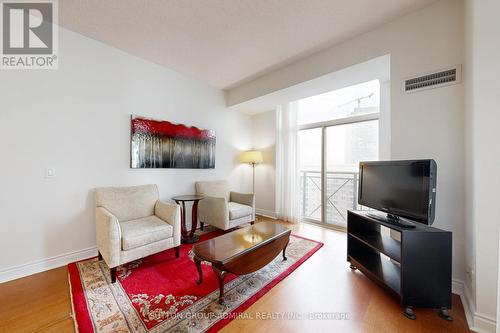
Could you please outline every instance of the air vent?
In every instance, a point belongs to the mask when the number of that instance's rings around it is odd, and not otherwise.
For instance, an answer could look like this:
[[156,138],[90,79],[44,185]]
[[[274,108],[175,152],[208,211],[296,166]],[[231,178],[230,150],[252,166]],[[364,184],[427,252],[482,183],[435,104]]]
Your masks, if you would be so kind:
[[456,84],[461,82],[461,64],[453,67],[441,70],[431,73],[416,77],[409,78],[404,80],[403,91],[407,93],[446,86]]

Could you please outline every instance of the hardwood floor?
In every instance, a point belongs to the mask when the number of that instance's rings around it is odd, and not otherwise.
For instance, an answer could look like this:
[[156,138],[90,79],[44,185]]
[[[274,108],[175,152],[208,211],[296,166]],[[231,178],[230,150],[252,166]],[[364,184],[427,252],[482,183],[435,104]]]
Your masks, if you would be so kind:
[[418,320],[412,321],[402,315],[402,309],[397,302],[360,272],[350,270],[346,258],[347,237],[346,233],[306,224],[292,225],[292,233],[323,242],[323,247],[289,276],[267,293],[246,311],[255,316],[260,312],[304,313],[317,312],[333,312],[348,313],[349,320],[252,320],[236,319],[220,331],[223,332],[330,332],[417,332],[421,333],[434,332],[469,332],[462,305],[458,296],[453,295],[453,308],[451,312],[454,322],[447,322],[438,317],[435,310],[425,309],[414,309]]
[[74,332],[73,321],[70,316],[71,308],[68,279],[68,273],[66,267],[59,268],[20,279],[0,284],[0,332]]
[[[412,321],[403,316],[401,307],[387,294],[358,271],[352,272],[346,261],[346,237],[345,233],[305,224],[293,225],[280,222],[292,228],[294,234],[320,241],[326,245],[291,274],[246,310],[247,316],[254,319],[235,319],[220,331],[223,332],[391,332],[419,333],[436,332],[469,332],[462,305],[458,296],[453,296],[452,322],[447,322],[439,318],[434,310],[424,309],[415,309],[417,320]],[[66,266],[0,285],[0,332],[74,332],[73,322],[70,316],[71,308]],[[312,320],[258,319],[278,314],[293,316],[306,316],[314,312],[321,313],[334,312],[347,314],[348,320]]]

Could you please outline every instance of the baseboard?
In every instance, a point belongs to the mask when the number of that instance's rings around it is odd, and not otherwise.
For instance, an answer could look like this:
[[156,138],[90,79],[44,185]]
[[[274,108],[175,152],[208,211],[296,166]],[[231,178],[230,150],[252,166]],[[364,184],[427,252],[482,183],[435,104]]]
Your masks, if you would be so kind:
[[460,280],[456,279],[452,279],[452,292],[453,294],[462,295],[464,292],[464,282]]
[[463,281],[457,279],[453,279],[452,284],[452,292],[460,296],[461,301],[464,309],[465,314],[470,330],[479,333],[496,333],[496,319],[482,314],[476,311],[471,292],[470,291]]
[[276,213],[271,211],[260,209],[257,208],[256,210],[256,214],[265,217],[275,219],[277,219]]
[[495,319],[485,315],[476,312],[474,316],[474,326],[470,329],[472,330],[479,333],[495,333],[496,331],[496,321]]
[[465,290],[465,285],[463,281],[457,279],[453,279],[452,282],[452,293],[459,295],[461,300],[464,311],[469,328],[473,328],[473,313],[471,310],[470,296],[468,297]]
[[84,249],[39,260],[30,262],[25,264],[11,267],[0,271],[0,283],[2,283],[20,278],[45,271],[63,266],[69,263],[92,257],[97,255],[97,249],[96,246]]

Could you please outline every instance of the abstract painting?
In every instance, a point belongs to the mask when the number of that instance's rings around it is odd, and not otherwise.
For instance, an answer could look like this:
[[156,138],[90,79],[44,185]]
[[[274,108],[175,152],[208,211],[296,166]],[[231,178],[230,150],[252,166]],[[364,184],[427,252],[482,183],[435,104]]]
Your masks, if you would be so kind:
[[203,169],[215,168],[216,139],[215,132],[211,130],[205,130],[194,127],[189,127],[182,124],[175,124],[168,121],[156,120],[132,115],[131,122],[131,168],[180,168]]

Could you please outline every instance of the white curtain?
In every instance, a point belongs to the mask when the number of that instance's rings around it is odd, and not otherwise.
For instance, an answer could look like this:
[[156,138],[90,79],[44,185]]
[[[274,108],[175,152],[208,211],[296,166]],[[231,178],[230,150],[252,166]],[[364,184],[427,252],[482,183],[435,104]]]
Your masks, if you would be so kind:
[[295,223],[299,221],[300,210],[299,201],[299,186],[298,143],[297,103],[293,102],[286,105],[278,106],[276,110],[276,210],[278,218]]

